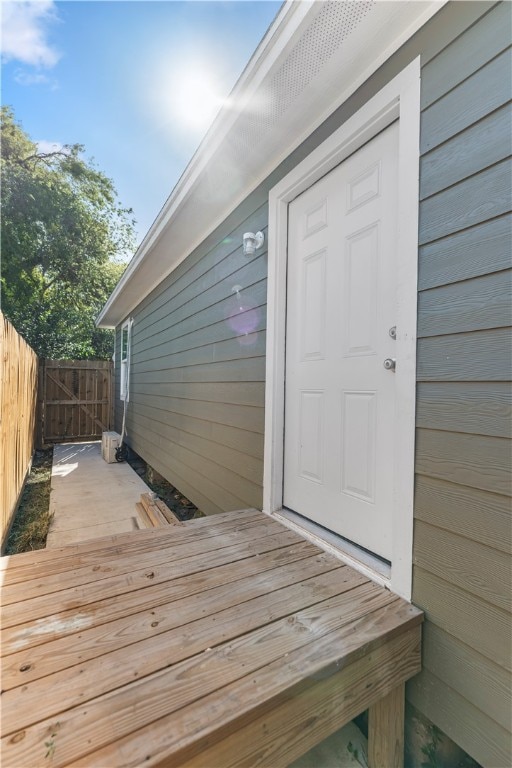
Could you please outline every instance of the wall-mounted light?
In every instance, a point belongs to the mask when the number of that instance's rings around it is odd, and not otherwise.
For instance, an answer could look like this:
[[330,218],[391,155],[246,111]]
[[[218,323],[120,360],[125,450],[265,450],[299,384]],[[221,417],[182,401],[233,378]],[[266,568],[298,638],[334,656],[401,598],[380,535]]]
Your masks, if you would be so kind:
[[253,253],[262,246],[264,242],[264,236],[263,232],[259,231],[255,233],[248,232],[243,234],[243,252],[245,256],[249,257],[255,254]]

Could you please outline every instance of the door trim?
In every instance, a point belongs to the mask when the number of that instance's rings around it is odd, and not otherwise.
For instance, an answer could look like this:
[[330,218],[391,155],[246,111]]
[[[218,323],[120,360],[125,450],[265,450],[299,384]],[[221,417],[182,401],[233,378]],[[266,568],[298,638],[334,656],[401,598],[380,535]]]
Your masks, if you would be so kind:
[[288,211],[289,203],[393,122],[399,120],[398,194],[399,202],[397,289],[397,358],[400,362],[396,371],[397,397],[400,404],[400,418],[397,425],[392,562],[389,586],[396,593],[407,599],[411,598],[412,568],[416,355],[419,171],[420,93],[420,62],[419,56],[275,186],[269,195],[267,331],[263,511],[272,515],[283,507],[284,422]]

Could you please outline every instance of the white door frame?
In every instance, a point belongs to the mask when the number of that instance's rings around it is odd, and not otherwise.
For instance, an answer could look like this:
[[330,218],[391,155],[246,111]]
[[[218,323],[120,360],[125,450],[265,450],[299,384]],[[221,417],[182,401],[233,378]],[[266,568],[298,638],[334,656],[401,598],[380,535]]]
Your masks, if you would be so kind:
[[418,232],[419,181],[420,79],[420,61],[418,57],[276,185],[269,193],[267,333],[263,512],[271,514],[282,510],[283,498],[284,426],[288,205],[294,199],[394,121],[399,119],[397,296],[396,381],[400,417],[397,422],[392,564],[389,585],[392,590],[407,599],[411,598],[412,578],[413,500],[414,484],[414,437],[415,415]]

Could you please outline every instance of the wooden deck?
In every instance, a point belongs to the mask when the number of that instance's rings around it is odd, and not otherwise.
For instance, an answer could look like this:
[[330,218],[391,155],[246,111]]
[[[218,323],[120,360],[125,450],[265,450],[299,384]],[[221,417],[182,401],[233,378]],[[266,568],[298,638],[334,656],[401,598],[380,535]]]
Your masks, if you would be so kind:
[[2,762],[10,768],[77,766],[193,766],[205,768],[285,766],[361,712],[370,707],[369,758],[375,768],[400,764],[404,682],[420,670],[421,612],[258,511],[250,510],[204,518],[182,526],[128,533],[65,547],[3,558],[2,677]]

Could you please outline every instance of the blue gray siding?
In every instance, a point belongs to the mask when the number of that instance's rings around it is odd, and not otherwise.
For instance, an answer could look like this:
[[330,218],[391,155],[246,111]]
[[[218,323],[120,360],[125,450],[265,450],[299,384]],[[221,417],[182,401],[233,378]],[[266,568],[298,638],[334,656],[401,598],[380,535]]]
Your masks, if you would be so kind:
[[510,766],[511,690],[511,502],[511,287],[511,104],[510,5],[502,4],[492,9],[422,68],[422,96],[419,260],[416,478],[413,601],[426,611],[423,672],[408,685],[408,699],[484,766]]
[[[268,215],[264,204],[235,226],[231,221],[221,239],[205,244],[183,263],[136,309],[132,334],[132,364],[127,428],[129,445],[206,513],[254,506],[261,507],[265,360],[266,282],[266,248],[250,261],[242,253],[242,233],[266,228]],[[118,409],[118,429],[122,410]]]
[[[413,601],[427,612],[424,637],[424,671],[408,685],[408,700],[483,765],[496,768],[510,764],[510,618],[511,550],[510,461],[511,283],[510,150],[510,4],[460,2],[448,4],[290,156],[239,209],[144,300],[134,313],[132,393],[127,424],[129,444],[207,513],[261,504],[265,349],[266,253],[248,262],[241,253],[242,232],[267,228],[267,191],[414,58],[422,56],[422,94],[419,261],[416,474]],[[255,325],[247,337],[227,321],[234,304],[233,286],[242,285],[241,297],[255,309]],[[120,428],[121,410],[118,402],[116,427]]]

